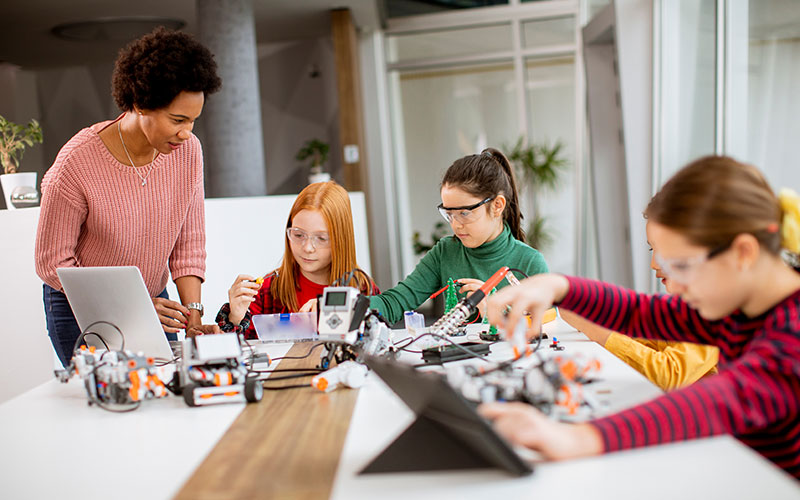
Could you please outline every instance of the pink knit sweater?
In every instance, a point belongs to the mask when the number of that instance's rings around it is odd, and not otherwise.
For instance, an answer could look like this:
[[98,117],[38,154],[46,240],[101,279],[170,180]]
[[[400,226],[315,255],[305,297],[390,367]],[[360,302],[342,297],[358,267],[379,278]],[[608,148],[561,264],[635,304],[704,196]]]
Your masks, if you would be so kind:
[[[131,265],[139,267],[150,295],[155,296],[164,290],[171,271],[173,280],[190,274],[204,279],[206,254],[205,249],[204,196],[202,149],[199,141],[194,135],[170,155],[159,154],[144,186],[132,167],[122,164],[113,157],[97,134],[107,126],[115,124],[115,120],[98,123],[80,131],[63,146],[55,161],[42,179],[42,202],[35,249],[36,271],[44,282],[57,290],[63,289],[55,271],[60,267],[114,266]],[[148,168],[139,167],[140,174],[144,176]]]

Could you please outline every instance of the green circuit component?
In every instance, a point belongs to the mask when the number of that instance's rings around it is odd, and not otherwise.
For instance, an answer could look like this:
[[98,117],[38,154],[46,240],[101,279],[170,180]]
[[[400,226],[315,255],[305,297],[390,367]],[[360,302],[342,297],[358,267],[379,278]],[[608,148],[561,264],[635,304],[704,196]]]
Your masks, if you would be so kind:
[[[490,327],[488,333],[491,335],[497,335],[497,329],[494,325],[490,325]],[[485,315],[482,318],[482,324],[488,324],[488,319]],[[493,295],[497,290],[498,289],[494,288],[490,291],[489,296]]]
[[458,298],[457,293],[458,288],[456,284],[452,278],[448,278],[447,284],[447,288],[445,292],[445,314],[449,312],[456,306],[458,302]]

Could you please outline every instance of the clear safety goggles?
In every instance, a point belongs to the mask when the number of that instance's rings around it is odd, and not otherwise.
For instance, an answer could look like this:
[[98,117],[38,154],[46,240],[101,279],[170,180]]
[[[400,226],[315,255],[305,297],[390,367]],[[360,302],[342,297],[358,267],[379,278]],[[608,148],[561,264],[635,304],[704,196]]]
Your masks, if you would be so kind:
[[467,224],[473,222],[479,218],[480,214],[477,210],[480,207],[493,200],[496,197],[492,196],[472,205],[460,207],[444,207],[443,204],[439,204],[437,208],[442,217],[449,223],[455,221],[461,224]]

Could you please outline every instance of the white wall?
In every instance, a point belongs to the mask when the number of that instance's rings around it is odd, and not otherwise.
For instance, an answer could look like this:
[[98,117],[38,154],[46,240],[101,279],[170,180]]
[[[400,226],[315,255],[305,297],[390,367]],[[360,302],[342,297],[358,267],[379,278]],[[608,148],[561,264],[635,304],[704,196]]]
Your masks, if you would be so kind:
[[34,260],[34,245],[39,213],[38,208],[12,210],[0,210],[0,279],[0,347],[0,403],[44,382],[53,377],[54,359],[55,354],[47,334],[44,314],[42,282],[35,273]]
[[[53,376],[54,353],[47,334],[43,308],[42,283],[34,269],[34,247],[39,208],[31,208],[9,211],[0,209],[0,276],[0,347],[0,403],[48,380]],[[287,217],[295,195],[245,198],[222,198],[206,200],[207,262],[206,282],[203,287],[203,301],[206,311],[203,323],[212,323],[218,309],[227,299],[227,290],[237,275],[242,273],[262,275],[277,267],[284,250],[283,234]],[[360,266],[370,274],[372,269],[368,247],[365,201],[363,193],[350,193],[353,214],[357,257]],[[170,282],[168,289],[172,298],[178,298],[174,283]]]

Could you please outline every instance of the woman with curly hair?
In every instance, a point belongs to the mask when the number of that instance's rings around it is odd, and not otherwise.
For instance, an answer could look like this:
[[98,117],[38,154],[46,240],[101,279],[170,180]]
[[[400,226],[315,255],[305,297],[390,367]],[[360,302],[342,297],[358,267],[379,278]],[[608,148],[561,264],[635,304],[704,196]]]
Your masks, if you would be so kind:
[[[201,286],[205,271],[205,244],[203,158],[200,142],[192,133],[194,123],[200,115],[206,98],[221,87],[216,64],[209,50],[187,34],[159,28],[120,50],[112,76],[112,94],[122,114],[114,120],[100,122],[80,131],[63,146],[42,182],[42,202],[35,249],[36,271],[44,282],[44,304],[49,335],[61,362],[67,364],[80,331],[56,273],[59,267],[116,266],[133,265],[140,269],[166,335],[171,338],[183,327],[190,335],[216,330],[216,326],[201,326]],[[170,272],[180,294],[180,302],[169,300],[165,288]]]

